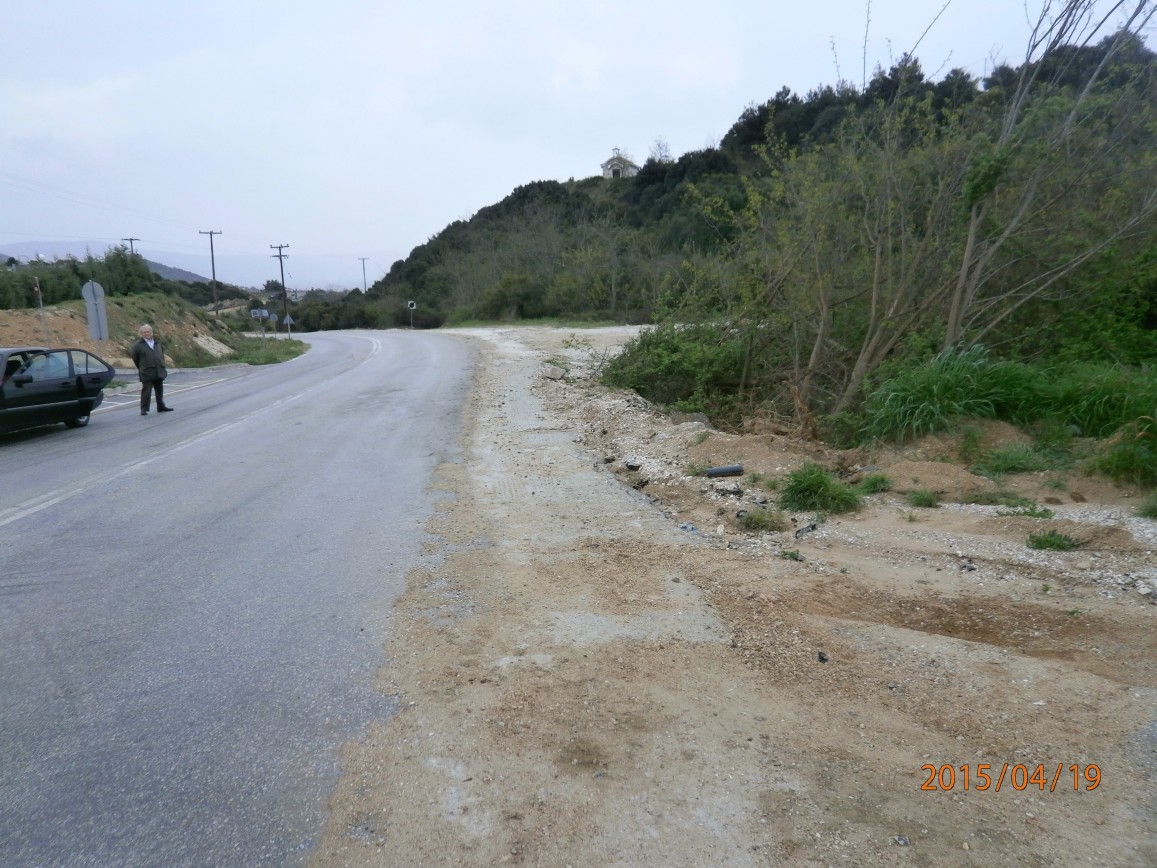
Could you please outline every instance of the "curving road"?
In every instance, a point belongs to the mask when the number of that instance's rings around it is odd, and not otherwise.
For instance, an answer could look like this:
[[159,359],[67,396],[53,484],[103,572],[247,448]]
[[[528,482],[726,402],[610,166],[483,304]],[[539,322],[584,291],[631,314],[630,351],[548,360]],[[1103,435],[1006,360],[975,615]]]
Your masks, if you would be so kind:
[[417,564],[435,498],[428,483],[438,462],[457,459],[459,415],[473,366],[468,343],[444,335],[395,331],[307,334],[307,355],[279,366],[176,371],[165,386],[174,414],[139,416],[135,394],[109,397],[85,430],[47,429],[0,437],[0,866],[295,865],[306,861],[321,832],[343,742],[394,711],[388,698],[372,689],[392,608],[408,569]]

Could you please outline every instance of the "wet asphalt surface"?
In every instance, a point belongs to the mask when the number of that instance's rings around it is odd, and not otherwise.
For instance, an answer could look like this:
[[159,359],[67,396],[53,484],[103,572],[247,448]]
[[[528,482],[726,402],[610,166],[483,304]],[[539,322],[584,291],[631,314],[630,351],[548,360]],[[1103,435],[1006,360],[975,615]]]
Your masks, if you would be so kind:
[[135,390],[108,397],[85,430],[48,429],[0,437],[0,736],[0,866],[298,865],[306,862],[326,820],[326,802],[338,778],[340,745],[393,714],[392,700],[373,688],[394,600],[403,589],[406,571],[422,561],[423,527],[436,502],[429,480],[438,462],[457,459],[458,415],[471,371],[468,347],[451,337],[403,332],[311,335],[312,352],[286,365],[173,372],[165,394],[175,413],[140,417]]

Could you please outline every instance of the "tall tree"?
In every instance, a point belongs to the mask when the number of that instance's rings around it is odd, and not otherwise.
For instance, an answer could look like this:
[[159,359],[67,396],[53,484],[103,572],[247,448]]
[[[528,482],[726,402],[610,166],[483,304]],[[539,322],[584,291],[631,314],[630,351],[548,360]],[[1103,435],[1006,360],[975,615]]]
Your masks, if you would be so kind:
[[[1145,226],[1157,210],[1157,168],[1151,143],[1157,139],[1154,54],[1140,50],[1146,62],[1138,67],[1139,35],[1157,10],[1154,0],[1120,0],[1108,4],[1089,0],[1044,3],[1031,34],[1026,55],[1014,82],[1007,73],[1001,75],[1006,101],[998,130],[977,150],[961,183],[961,196],[969,216],[943,339],[944,348],[977,341],[1021,306],[1055,289],[1080,266],[1113,243]],[[1039,252],[1031,269],[1017,268],[1030,238]],[[1108,25],[1122,17],[1121,27],[1094,49],[1089,45]],[[1119,86],[1105,90],[1100,83],[1115,76]]]

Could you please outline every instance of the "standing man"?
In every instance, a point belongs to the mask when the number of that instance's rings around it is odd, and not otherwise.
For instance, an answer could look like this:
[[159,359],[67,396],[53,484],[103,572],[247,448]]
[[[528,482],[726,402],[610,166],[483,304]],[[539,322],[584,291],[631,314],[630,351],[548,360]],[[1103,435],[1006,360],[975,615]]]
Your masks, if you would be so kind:
[[140,409],[142,417],[148,414],[151,402],[151,395],[155,390],[158,412],[167,412],[174,409],[163,403],[163,382],[167,375],[164,359],[164,350],[159,341],[155,340],[151,325],[143,324],[139,330],[140,339],[132,347],[132,359],[137,368],[142,386],[140,398]]

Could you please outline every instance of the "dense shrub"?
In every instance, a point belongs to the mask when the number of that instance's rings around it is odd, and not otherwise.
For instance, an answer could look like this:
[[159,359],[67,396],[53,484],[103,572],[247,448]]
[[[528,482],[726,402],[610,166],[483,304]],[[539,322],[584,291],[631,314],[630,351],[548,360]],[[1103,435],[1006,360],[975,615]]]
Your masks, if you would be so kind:
[[976,347],[965,351],[940,353],[927,363],[910,368],[893,378],[884,382],[869,395],[864,406],[865,424],[864,432],[870,439],[903,440],[947,429],[954,420],[962,418],[1004,419],[1019,422],[1027,417],[1029,407],[1039,405],[1043,383],[1040,374],[1023,364],[991,361],[985,348]]
[[628,343],[622,352],[608,363],[603,375],[603,382],[611,387],[632,389],[650,401],[690,411],[706,412],[710,415],[720,412],[734,395],[742,373],[742,345],[720,329],[703,326],[680,327],[667,324],[643,331]]
[[1118,482],[1150,488],[1157,487],[1157,420],[1152,416],[1143,416],[1124,427],[1103,453],[1092,461],[1093,468]]
[[1039,469],[1056,462],[1074,433],[1090,437],[1105,437],[1157,406],[1157,379],[1151,371],[1108,364],[1078,364],[1047,366],[991,359],[983,347],[975,347],[966,351],[941,353],[925,363],[908,368],[875,388],[864,402],[861,435],[867,438],[899,441],[944,430],[962,419],[995,419],[1022,426],[1035,425],[1043,439],[1036,452],[1051,451],[1058,454],[1033,459],[1041,467],[1024,466],[1022,470]]
[[1036,411],[1036,418],[1052,417],[1076,428],[1083,436],[1104,437],[1157,407],[1157,380],[1152,371],[1106,364],[1079,364],[1052,368],[1042,372],[1046,385],[1042,392],[1043,403]]

